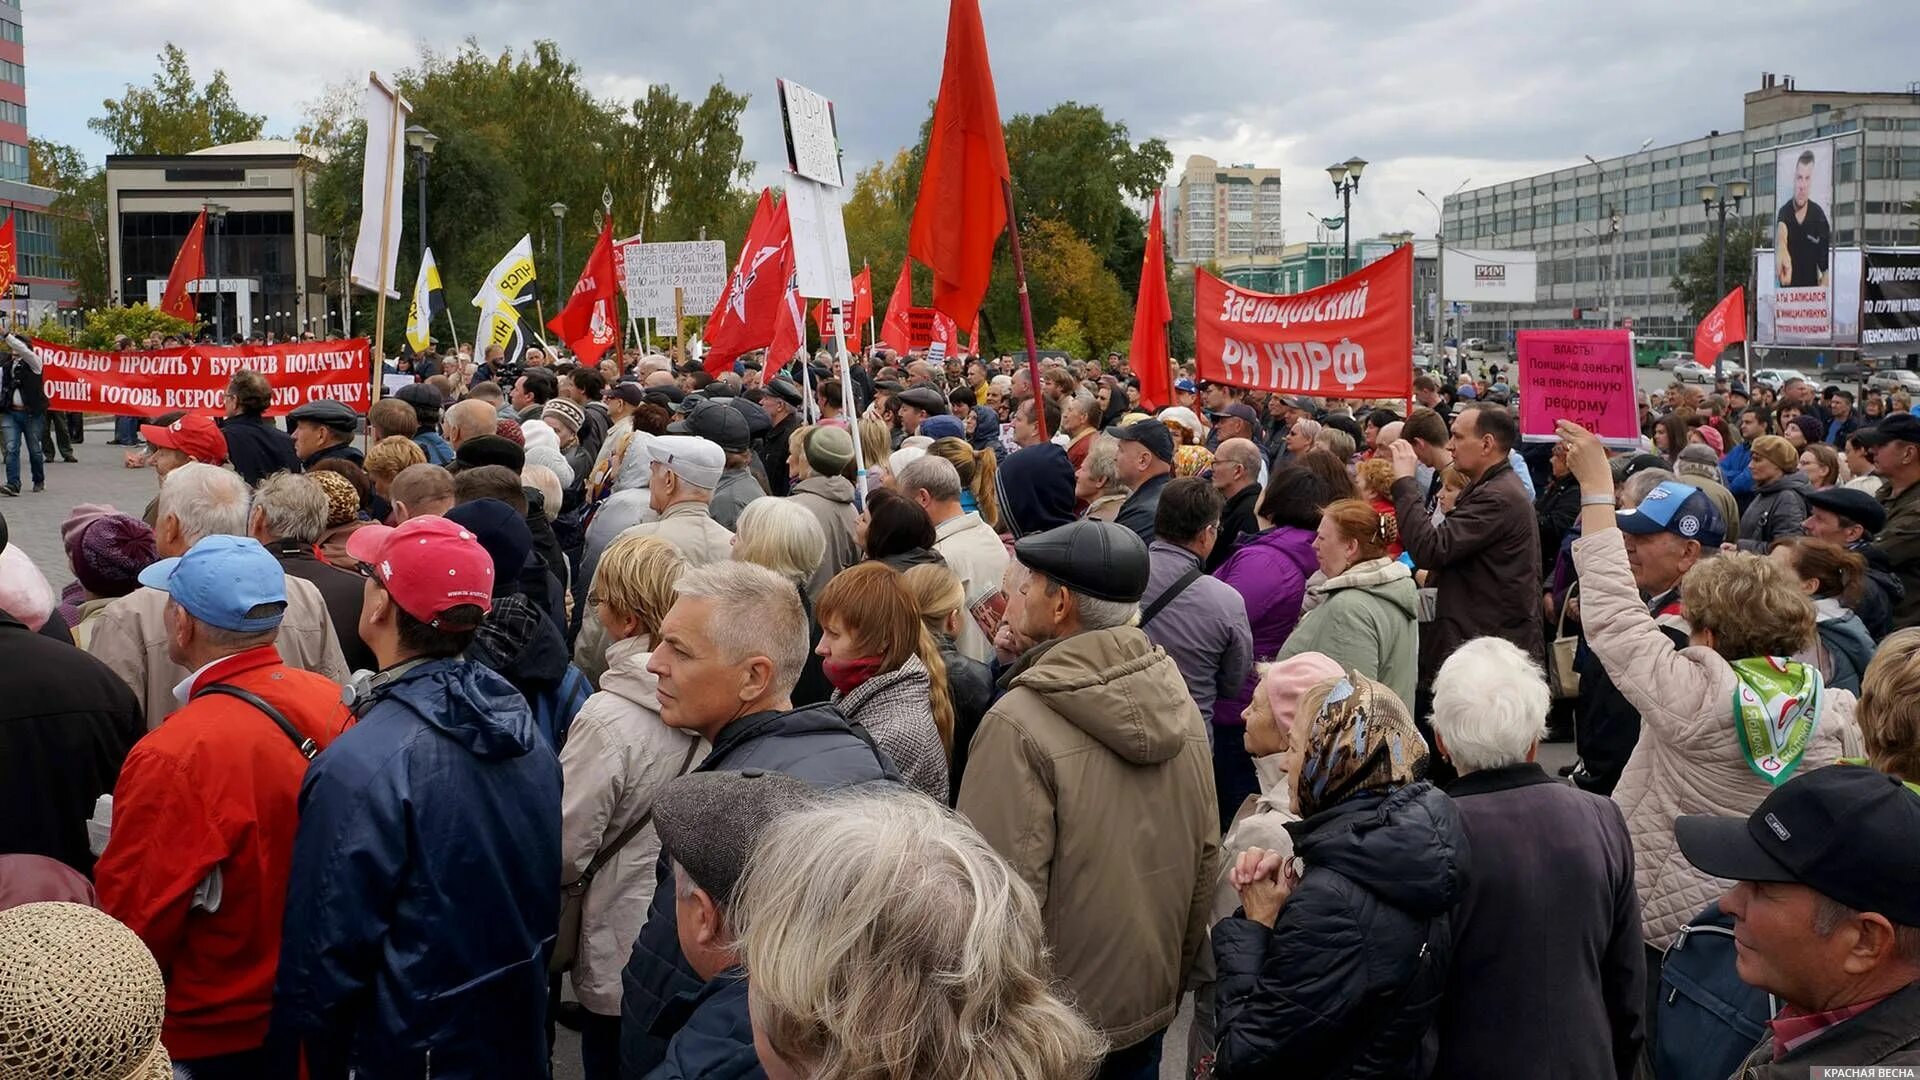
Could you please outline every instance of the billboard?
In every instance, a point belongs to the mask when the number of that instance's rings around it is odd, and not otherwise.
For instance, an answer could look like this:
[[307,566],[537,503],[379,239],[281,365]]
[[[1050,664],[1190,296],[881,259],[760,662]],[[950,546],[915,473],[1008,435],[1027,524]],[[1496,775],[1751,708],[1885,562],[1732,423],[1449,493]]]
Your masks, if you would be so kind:
[[1776,250],[1757,249],[1754,253],[1755,308],[1756,312],[1755,344],[1766,345],[1851,348],[1859,344],[1861,331],[1862,257],[1860,248],[1832,248],[1824,283],[1817,287],[1784,288],[1780,285]]
[[1449,247],[1445,249],[1442,268],[1445,299],[1451,302],[1477,302],[1531,304],[1535,302],[1537,273],[1536,256],[1532,251],[1477,250]]
[[1904,354],[1920,351],[1920,249],[1866,249],[1863,260],[1862,310],[1860,342],[1863,353],[1882,356]]

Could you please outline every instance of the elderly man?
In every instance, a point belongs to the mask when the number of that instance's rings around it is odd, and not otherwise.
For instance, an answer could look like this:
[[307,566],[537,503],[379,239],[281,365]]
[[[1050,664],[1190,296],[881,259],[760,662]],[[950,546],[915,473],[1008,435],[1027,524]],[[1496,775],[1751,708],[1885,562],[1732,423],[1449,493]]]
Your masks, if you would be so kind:
[[930,416],[947,414],[950,410],[947,401],[939,391],[925,385],[916,385],[893,396],[892,401],[897,411],[898,428],[906,437],[916,434],[921,423]]
[[1067,439],[1064,445],[1070,463],[1077,472],[1092,447],[1093,437],[1099,434],[1097,423],[1097,401],[1092,391],[1082,387],[1062,400],[1060,433]]
[[1206,479],[1187,477],[1170,481],[1163,492],[1156,515],[1155,538],[1149,546],[1150,572],[1138,626],[1173,658],[1204,721],[1211,722],[1217,696],[1237,690],[1251,670],[1253,646],[1245,602],[1238,590],[1205,574],[1204,566],[1218,540],[1223,500]]
[[[690,569],[677,582],[678,599],[663,621],[647,669],[656,676],[660,719],[670,727],[697,734],[713,748],[695,772],[762,770],[783,773],[821,789],[899,778],[866,733],[854,730],[831,706],[792,708],[791,693],[805,663],[808,619],[798,589],[774,572],[753,564],[730,563]],[[657,889],[622,979],[621,1076],[642,1076],[661,1063],[666,1044],[654,1031],[664,1005],[676,995],[699,989],[701,982],[681,950],[675,889]]]
[[359,424],[357,415],[343,403],[328,398],[303,404],[289,413],[288,418],[293,424],[292,437],[295,451],[304,469],[310,469],[324,460],[339,458],[358,466],[364,463],[363,451],[351,444]]
[[409,466],[397,474],[389,489],[389,500],[392,510],[391,524],[398,525],[414,517],[443,515],[455,502],[454,478],[443,466],[426,463]]
[[[1007,691],[986,715],[972,741],[957,807],[1034,890],[1042,906],[1056,973],[1082,1011],[1113,1047],[1102,1076],[1156,1075],[1162,1037],[1206,941],[1211,877],[1220,842],[1208,733],[1177,666],[1134,625],[1151,570],[1146,545],[1122,525],[1080,521],[1019,539],[1003,585],[1008,598],[1002,635],[1021,648],[1003,681]],[[1149,806],[1154,827],[1115,844],[1114,822],[1137,818]]]
[[[1920,865],[1911,838],[1920,834],[1920,801],[1896,779],[1861,765],[1834,765],[1800,773],[1774,789],[1746,819],[1682,815],[1674,825],[1680,851],[1699,871],[1737,883],[1719,899],[1722,910],[1733,919],[1738,976],[1786,1004],[1768,1023],[1766,1033],[1734,1075],[1759,1080],[1800,1080],[1814,1066],[1920,1065]],[[1894,1075],[1856,1067],[1854,1075]]]
[[780,497],[788,496],[792,482],[789,469],[791,435],[804,424],[801,412],[803,398],[800,389],[784,378],[775,378],[768,382],[759,403],[773,425],[761,441],[760,457],[769,487],[768,494]]
[[290,434],[266,420],[265,414],[272,405],[272,387],[265,375],[251,369],[240,369],[231,376],[224,395],[226,416],[220,423],[228,457],[236,471],[250,484],[257,484],[267,476],[280,471],[300,472],[301,464]]
[[1886,523],[1885,511],[1878,501],[1861,489],[1837,487],[1803,493],[1809,512],[1803,526],[1808,536],[1836,543],[1861,556],[1866,561],[1867,571],[1861,598],[1851,605],[1876,642],[1891,632],[1893,603],[1904,596],[1904,587],[1894,573],[1886,555],[1873,540]]
[[1218,569],[1239,546],[1242,539],[1260,531],[1255,511],[1264,487],[1266,465],[1259,447],[1251,439],[1230,437],[1222,442],[1216,452],[1212,469],[1211,484],[1224,500],[1214,544],[1204,561],[1206,572],[1211,573]]
[[281,472],[264,480],[257,488],[252,499],[247,534],[269,551],[286,577],[306,580],[318,590],[325,603],[346,664],[353,671],[374,669],[375,658],[358,634],[358,621],[364,584],[360,576],[322,561],[315,550],[328,518],[328,496],[311,477]]
[[[176,708],[172,690],[190,672],[167,656],[166,592],[144,587],[110,603],[97,618],[88,647],[91,653],[126,680],[139,700],[149,728],[156,728]],[[174,470],[161,487],[154,546],[162,559],[181,556],[206,537],[215,535],[246,536],[250,493],[236,473],[193,462]],[[344,684],[350,676],[323,597],[312,584],[296,578],[286,584],[288,608],[280,624],[276,646],[287,664]]]
[[945,459],[929,454],[906,465],[895,479],[895,488],[924,508],[935,527],[935,549],[961,582],[965,591],[967,614],[963,615],[956,646],[962,654],[984,663],[992,658],[992,643],[970,612],[995,600],[1008,562],[1006,547],[994,530],[975,511],[963,511],[960,500],[962,486],[956,468]]
[[[275,557],[253,539],[214,535],[197,542],[184,556],[157,561],[140,573],[141,583],[166,595],[167,656],[191,675],[172,690],[180,707],[129,753],[115,789],[114,826],[95,872],[102,908],[135,930],[168,974],[168,1007],[162,1036],[176,1063],[196,1076],[293,1076],[286,1049],[268,1045],[268,1029],[301,786],[307,763],[351,722],[336,682],[288,667],[273,646],[287,604],[286,579]],[[282,474],[274,479],[312,486],[310,480]],[[202,899],[202,889],[221,899],[215,904]]]
[[1906,413],[1896,413],[1881,420],[1871,431],[1877,445],[1873,452],[1874,472],[1886,480],[1881,499],[1887,519],[1877,538],[1878,546],[1888,558],[1905,591],[1894,605],[1894,624],[1899,628],[1920,625],[1920,419]]
[[1120,481],[1130,491],[1114,522],[1130,529],[1146,543],[1154,538],[1154,521],[1161,490],[1170,479],[1175,451],[1171,433],[1160,420],[1148,418],[1127,425],[1110,427],[1105,432],[1120,442],[1115,465]]
[[[1461,774],[1447,792],[1458,808],[1473,858],[1473,872],[1453,917],[1454,953],[1436,1025],[1440,1051],[1432,1076],[1447,1079],[1537,1075],[1550,1060],[1555,1076],[1608,1080],[1632,1075],[1641,1047],[1646,970],[1633,872],[1632,845],[1621,810],[1610,800],[1557,783],[1534,761],[1551,699],[1543,674],[1533,660],[1502,638],[1484,637],[1463,644],[1443,663],[1435,690],[1432,722],[1437,746]],[[1488,1007],[1495,994],[1505,1006]]]
[[668,427],[670,435],[699,437],[718,447],[724,455],[724,466],[708,504],[709,513],[714,522],[728,530],[733,529],[741,513],[750,502],[767,494],[751,474],[752,443],[749,422],[741,412],[724,403],[703,402],[695,405],[694,410]]
[[446,413],[443,424],[445,438],[455,451],[471,439],[496,434],[500,413],[492,403],[471,397],[452,406]]

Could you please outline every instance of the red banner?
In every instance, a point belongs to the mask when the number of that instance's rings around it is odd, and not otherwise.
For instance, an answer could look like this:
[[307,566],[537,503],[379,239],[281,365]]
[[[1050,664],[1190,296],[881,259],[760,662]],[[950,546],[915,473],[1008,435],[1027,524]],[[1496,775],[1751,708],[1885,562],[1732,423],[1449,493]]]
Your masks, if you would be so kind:
[[1265,391],[1320,397],[1403,399],[1411,396],[1413,323],[1412,246],[1403,246],[1386,257],[1326,286],[1291,296],[1257,293],[1230,285],[1202,269],[1196,272],[1196,361],[1201,379]]
[[54,410],[148,417],[175,410],[219,414],[226,412],[223,394],[234,372],[247,368],[265,375],[274,389],[269,415],[281,415],[308,401],[334,399],[363,414],[368,409],[372,360],[367,338],[263,346],[194,346],[161,350],[118,352],[92,350],[34,339],[31,343],[45,361],[45,389]]

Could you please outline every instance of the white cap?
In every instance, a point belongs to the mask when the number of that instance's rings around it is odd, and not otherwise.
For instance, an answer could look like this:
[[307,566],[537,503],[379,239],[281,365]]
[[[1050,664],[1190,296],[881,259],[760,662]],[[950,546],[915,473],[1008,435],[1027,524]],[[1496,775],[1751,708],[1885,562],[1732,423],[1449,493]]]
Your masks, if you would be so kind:
[[716,487],[725,467],[725,454],[718,445],[706,439],[694,436],[664,435],[653,438],[646,448],[651,461],[659,463],[693,486],[709,490]]

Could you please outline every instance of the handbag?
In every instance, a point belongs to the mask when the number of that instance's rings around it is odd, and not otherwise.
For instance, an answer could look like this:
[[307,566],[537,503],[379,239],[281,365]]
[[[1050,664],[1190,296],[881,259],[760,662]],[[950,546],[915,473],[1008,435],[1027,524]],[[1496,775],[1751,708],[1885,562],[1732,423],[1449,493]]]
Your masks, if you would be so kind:
[[[555,944],[549,963],[549,974],[557,975],[570,970],[578,960],[582,930],[585,895],[594,876],[650,823],[653,813],[651,805],[644,814],[625,829],[595,855],[579,878],[562,886],[562,901]],[[701,743],[695,738],[688,747],[687,755],[675,776],[685,775]]]
[[1555,635],[1550,644],[1549,678],[1554,700],[1566,700],[1576,698],[1579,694],[1580,676],[1576,662],[1579,633],[1568,634],[1566,627],[1566,614],[1578,590],[1577,582],[1568,592],[1562,603],[1556,622]]

